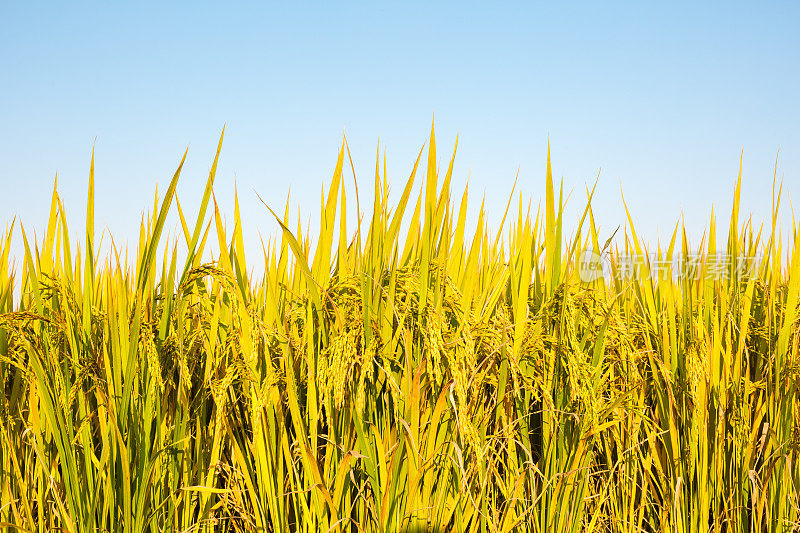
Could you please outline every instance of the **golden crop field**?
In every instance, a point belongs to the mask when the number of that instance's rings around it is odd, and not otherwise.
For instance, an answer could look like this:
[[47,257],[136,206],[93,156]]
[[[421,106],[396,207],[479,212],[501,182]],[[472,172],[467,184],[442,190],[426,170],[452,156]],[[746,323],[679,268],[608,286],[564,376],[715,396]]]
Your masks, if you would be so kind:
[[[664,249],[638,239],[632,218],[613,240],[598,234],[588,189],[577,229],[563,225],[564,193],[553,181],[548,154],[545,193],[538,212],[512,195],[499,232],[489,232],[482,206],[476,227],[468,227],[467,191],[451,191],[452,158],[437,159],[433,131],[396,203],[390,203],[385,168],[377,161],[372,206],[351,187],[349,151],[344,143],[321,205],[319,228],[300,227],[285,209],[276,210],[276,238],[263,246],[263,278],[247,273],[238,200],[233,227],[225,227],[212,193],[219,148],[200,205],[192,212],[175,197],[182,161],[163,196],[144,219],[137,248],[98,256],[93,209],[94,172],[90,173],[85,238],[71,241],[62,200],[54,190],[48,225],[37,241],[31,229],[11,222],[0,241],[0,525],[10,531],[125,532],[373,532],[469,531],[474,532],[778,532],[800,530],[800,412],[799,247],[787,248],[776,225],[782,189],[775,191],[772,219],[763,223],[738,215],[741,174],[733,189],[733,211],[720,225],[712,217],[702,241],[691,244],[680,224]],[[609,271],[586,280],[586,252],[594,250]],[[164,237],[168,212],[180,215],[176,240]],[[14,263],[10,239],[23,236],[25,255]],[[358,226],[347,225],[348,210],[366,211]]]

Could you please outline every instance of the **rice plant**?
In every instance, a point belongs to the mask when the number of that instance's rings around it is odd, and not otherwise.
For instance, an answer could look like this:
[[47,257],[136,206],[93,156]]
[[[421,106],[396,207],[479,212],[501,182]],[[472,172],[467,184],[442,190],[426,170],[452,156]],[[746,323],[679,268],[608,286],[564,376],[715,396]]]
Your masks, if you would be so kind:
[[[322,202],[318,230],[291,223],[289,208],[273,211],[276,237],[263,245],[263,277],[248,273],[237,199],[233,228],[225,228],[213,192],[221,139],[199,207],[187,213],[175,195],[184,155],[165,193],[143,219],[137,248],[98,256],[93,210],[94,164],[90,173],[84,239],[71,241],[63,204],[54,188],[47,227],[40,241],[12,220],[0,239],[0,526],[12,531],[125,532],[195,531],[266,532],[310,531],[629,532],[780,532],[800,530],[798,451],[800,447],[800,362],[797,305],[800,300],[800,247],[786,248],[777,225],[782,188],[774,194],[773,218],[758,227],[738,214],[741,173],[735,185],[727,235],[720,235],[713,214],[701,242],[692,244],[679,223],[665,249],[639,240],[632,218],[613,240],[596,228],[589,189],[578,228],[564,228],[564,190],[553,181],[548,152],[545,193],[539,211],[511,195],[499,231],[489,233],[483,205],[475,227],[467,227],[468,195],[451,192],[454,155],[439,161],[433,130],[396,202],[390,204],[385,166],[376,163],[372,208],[348,228],[348,210],[364,202],[348,184],[349,150],[344,142]],[[587,252],[607,264],[607,271],[588,280],[582,273]],[[169,211],[178,211],[178,238],[163,237]],[[16,264],[10,253],[12,236],[21,234],[25,254]]]

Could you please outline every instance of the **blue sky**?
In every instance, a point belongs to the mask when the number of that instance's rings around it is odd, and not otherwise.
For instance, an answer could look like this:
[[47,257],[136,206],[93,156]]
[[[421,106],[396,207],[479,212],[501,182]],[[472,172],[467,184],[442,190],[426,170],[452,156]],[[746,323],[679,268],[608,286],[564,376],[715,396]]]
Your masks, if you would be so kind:
[[585,184],[600,176],[594,207],[601,225],[609,231],[624,221],[620,188],[643,235],[663,238],[683,212],[690,234],[701,235],[712,207],[727,218],[740,152],[744,150],[743,209],[760,221],[769,214],[773,171],[779,149],[778,174],[791,194],[800,191],[800,7],[787,3],[738,4],[572,3],[566,5],[498,2],[306,3],[300,8],[283,4],[205,3],[95,3],[3,2],[0,15],[0,226],[16,215],[27,227],[43,229],[55,172],[75,230],[81,227],[92,144],[96,142],[96,226],[110,229],[118,240],[135,239],[142,210],[150,207],[157,182],[164,189],[187,145],[190,151],[178,194],[190,211],[199,200],[221,126],[228,125],[215,191],[230,219],[234,182],[238,187],[248,240],[255,249],[259,232],[274,235],[275,226],[254,193],[280,209],[291,187],[293,204],[314,221],[322,183],[330,177],[343,130],[347,135],[360,181],[369,191],[378,140],[388,156],[390,178],[399,190],[435,118],[440,155],[447,158],[458,133],[455,187],[461,189],[469,176],[473,211],[485,193],[488,210],[499,218],[519,167],[520,189],[536,205],[543,197],[546,148],[551,141],[554,174],[563,178],[573,212],[583,206]]

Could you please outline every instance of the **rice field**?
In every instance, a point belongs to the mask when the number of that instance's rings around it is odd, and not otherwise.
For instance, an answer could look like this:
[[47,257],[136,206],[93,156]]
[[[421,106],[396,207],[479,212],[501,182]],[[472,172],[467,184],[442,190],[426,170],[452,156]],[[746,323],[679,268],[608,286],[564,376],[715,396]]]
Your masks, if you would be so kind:
[[[344,143],[320,205],[319,228],[301,227],[286,208],[274,206],[275,226],[264,230],[262,278],[248,272],[237,200],[233,226],[225,227],[213,193],[219,148],[200,205],[190,209],[175,197],[182,161],[164,194],[143,219],[137,248],[98,255],[93,210],[94,171],[90,172],[85,230],[76,243],[57,192],[53,192],[49,221],[37,240],[31,229],[9,220],[0,244],[0,526],[10,531],[124,532],[199,531],[248,532],[511,532],[782,532],[799,530],[800,362],[797,304],[800,299],[800,247],[787,247],[776,224],[782,189],[775,190],[772,220],[755,222],[739,214],[740,175],[733,188],[733,208],[728,220],[711,219],[701,242],[690,243],[680,223],[664,248],[639,240],[631,216],[613,239],[598,233],[588,188],[577,229],[563,225],[565,191],[553,179],[548,155],[544,196],[533,201],[511,195],[500,230],[488,231],[483,205],[476,226],[468,228],[468,191],[451,191],[452,157],[438,158],[433,131],[395,202],[390,203],[385,167],[376,162],[373,198],[357,198],[348,149]],[[168,213],[179,215],[176,239],[165,237]],[[11,239],[22,236],[25,257],[12,258]],[[348,225],[348,209],[364,212],[357,225]]]

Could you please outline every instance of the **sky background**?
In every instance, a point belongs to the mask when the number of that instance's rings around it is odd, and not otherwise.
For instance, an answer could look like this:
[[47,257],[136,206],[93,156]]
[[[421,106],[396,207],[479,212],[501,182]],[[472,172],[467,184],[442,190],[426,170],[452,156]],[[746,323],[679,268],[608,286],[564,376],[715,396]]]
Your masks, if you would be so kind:
[[[218,3],[98,3],[1,2],[0,16],[0,228],[16,217],[30,230],[44,230],[55,174],[75,234],[83,225],[91,148],[96,146],[96,228],[111,230],[118,242],[136,242],[141,212],[151,207],[157,183],[163,192],[187,145],[190,151],[177,192],[186,211],[197,208],[222,125],[226,133],[215,190],[227,220],[232,220],[234,183],[238,187],[248,249],[261,250],[257,235],[276,235],[276,225],[254,194],[281,210],[291,188],[292,207],[314,223],[322,184],[330,178],[343,132],[347,135],[363,197],[370,192],[378,143],[387,154],[390,181],[397,196],[435,120],[441,166],[445,168],[457,134],[459,141],[453,184],[458,198],[469,177],[473,221],[484,194],[490,221],[498,222],[519,168],[519,190],[536,205],[543,199],[547,142],[551,143],[554,174],[572,194],[568,208],[572,221],[584,205],[586,187],[600,174],[594,207],[603,236],[625,222],[620,191],[624,192],[639,232],[652,241],[667,236],[683,213],[690,236],[700,237],[713,207],[726,220],[742,149],[744,153],[742,210],[760,222],[770,215],[774,169],[789,193],[800,194],[800,7],[787,3],[738,4],[568,3],[457,2],[306,3],[300,8],[282,4]],[[784,222],[792,221],[787,201]]]

